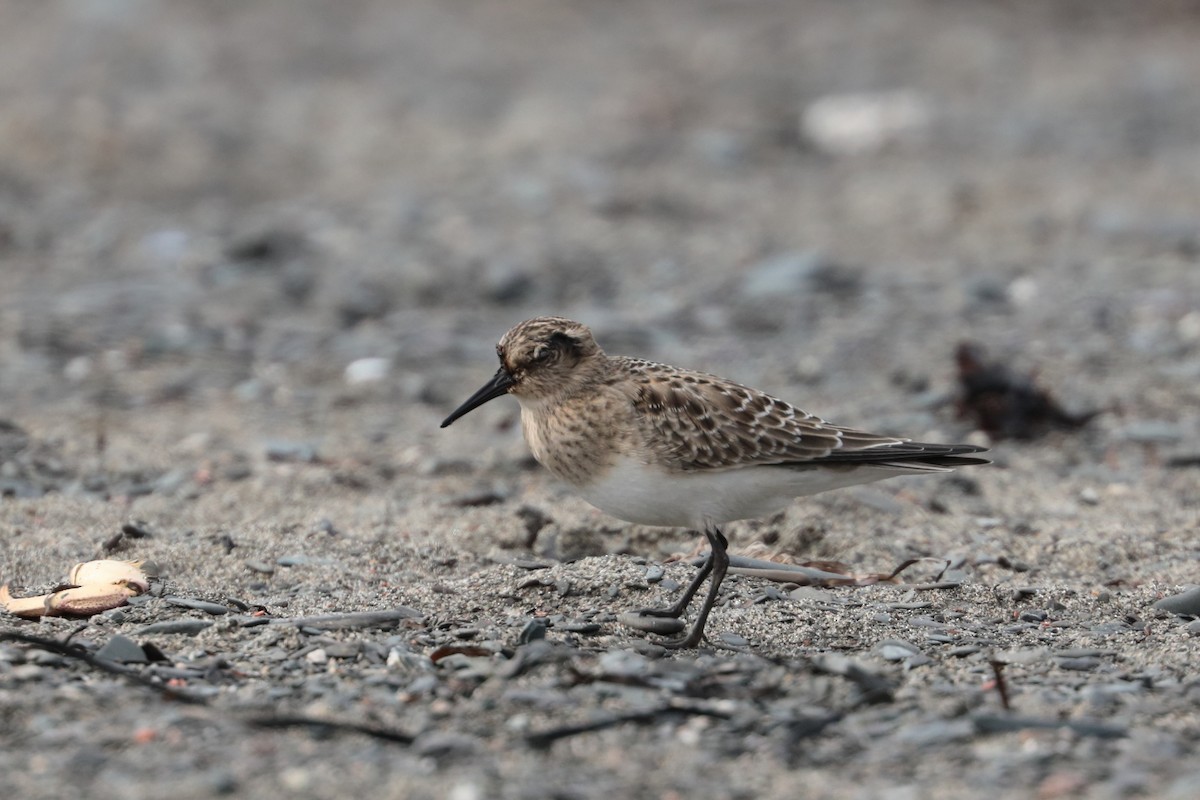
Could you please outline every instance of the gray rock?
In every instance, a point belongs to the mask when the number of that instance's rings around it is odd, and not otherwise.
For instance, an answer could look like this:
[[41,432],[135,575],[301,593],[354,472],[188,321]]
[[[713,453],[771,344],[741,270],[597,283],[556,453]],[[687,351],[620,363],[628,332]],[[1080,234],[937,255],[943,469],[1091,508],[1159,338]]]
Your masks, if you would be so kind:
[[412,745],[413,752],[421,756],[440,759],[471,756],[483,749],[483,742],[476,737],[465,734],[443,731],[431,731],[418,737]]
[[809,279],[827,265],[826,257],[819,251],[787,251],[766,257],[750,267],[743,278],[739,291],[745,297],[751,299],[770,299],[797,293],[804,290]]
[[665,636],[680,633],[686,628],[686,624],[682,619],[676,618],[643,615],[636,612],[624,612],[618,615],[618,622],[623,625],[641,631]]
[[913,643],[902,640],[883,640],[875,648],[877,653],[886,660],[893,661],[899,661],[911,658],[921,653],[920,648]]
[[598,660],[598,666],[601,672],[607,676],[619,678],[632,678],[646,675],[650,669],[650,662],[646,657],[630,650],[614,650],[603,653]]
[[278,440],[266,442],[264,449],[265,457],[270,461],[281,462],[315,463],[320,459],[315,445],[305,442],[294,442]]
[[1140,420],[1128,424],[1118,433],[1123,440],[1144,444],[1174,444],[1180,441],[1184,435],[1183,429],[1178,424],[1161,420]]
[[212,622],[207,620],[193,619],[180,619],[153,623],[142,627],[137,631],[139,635],[158,634],[175,634],[194,635],[212,626]]
[[1196,587],[1180,594],[1164,598],[1154,603],[1153,608],[1182,616],[1200,617],[1200,587]]
[[918,724],[905,726],[896,733],[896,739],[920,747],[925,747],[972,739],[976,734],[975,726],[970,719],[960,719],[951,721],[944,721],[940,720]]
[[215,616],[230,613],[231,609],[226,606],[212,602],[198,599],[169,596],[163,598],[166,603],[179,607],[202,611]]
[[96,652],[96,658],[119,663],[147,663],[148,659],[142,647],[132,640],[122,635],[114,635],[107,643]]
[[524,625],[518,637],[518,643],[524,645],[536,640],[541,640],[545,638],[547,627],[547,623],[545,619],[537,618],[531,618]]

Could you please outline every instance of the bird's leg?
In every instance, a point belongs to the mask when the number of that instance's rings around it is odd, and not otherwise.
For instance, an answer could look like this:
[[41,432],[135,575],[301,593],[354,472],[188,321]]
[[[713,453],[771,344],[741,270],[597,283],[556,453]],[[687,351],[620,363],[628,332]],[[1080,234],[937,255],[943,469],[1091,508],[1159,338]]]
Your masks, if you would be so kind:
[[638,609],[635,613],[645,616],[675,618],[681,617],[684,612],[705,580],[713,570],[713,554],[716,549],[710,547],[710,551],[691,582],[678,600],[670,607]]
[[711,553],[706,565],[711,575],[711,583],[698,615],[687,635],[678,639],[668,640],[661,643],[664,647],[676,649],[692,648],[698,645],[703,637],[707,619],[716,601],[719,589],[729,566],[728,543],[724,535],[716,527],[705,531],[711,547]]

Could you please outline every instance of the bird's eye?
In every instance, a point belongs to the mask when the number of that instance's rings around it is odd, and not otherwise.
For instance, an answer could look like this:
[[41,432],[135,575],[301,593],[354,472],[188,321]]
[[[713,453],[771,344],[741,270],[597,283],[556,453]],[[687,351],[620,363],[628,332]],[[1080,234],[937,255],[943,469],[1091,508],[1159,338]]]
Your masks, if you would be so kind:
[[533,354],[531,361],[533,363],[546,363],[550,358],[553,352],[547,347],[539,347]]

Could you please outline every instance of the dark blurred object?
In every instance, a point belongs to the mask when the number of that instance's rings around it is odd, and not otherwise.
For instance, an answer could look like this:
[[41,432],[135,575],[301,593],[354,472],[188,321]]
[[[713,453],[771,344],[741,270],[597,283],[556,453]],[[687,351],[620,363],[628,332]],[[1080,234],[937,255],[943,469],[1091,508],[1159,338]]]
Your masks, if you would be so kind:
[[958,417],[973,419],[976,425],[995,440],[1006,439],[1033,440],[1053,430],[1068,430],[1080,428],[1103,411],[1098,409],[1076,414],[1067,411],[1044,389],[1037,385],[1034,375],[1016,375],[1003,364],[985,362],[983,348],[975,343],[963,342],[958,347],[955,355],[959,372],[960,392],[957,402]]

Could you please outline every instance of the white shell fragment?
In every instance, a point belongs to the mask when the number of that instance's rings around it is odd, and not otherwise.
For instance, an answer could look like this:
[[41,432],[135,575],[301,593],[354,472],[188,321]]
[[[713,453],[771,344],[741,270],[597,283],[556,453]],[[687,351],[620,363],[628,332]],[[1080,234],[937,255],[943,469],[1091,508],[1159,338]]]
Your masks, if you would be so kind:
[[912,89],[887,92],[826,95],[817,99],[802,112],[800,125],[803,136],[821,151],[838,156],[866,155],[880,151],[894,144],[918,138],[930,127],[933,113],[929,102],[925,96]]
[[146,591],[149,587],[147,577],[142,569],[143,561],[96,560],[77,564],[70,571],[67,581],[76,586],[84,586],[96,584],[116,584],[124,582],[131,586],[140,587],[139,593]]
[[141,568],[143,561],[98,560],[77,564],[70,570],[69,581],[74,586],[51,593],[25,598],[13,598],[6,584],[0,586],[0,603],[8,613],[27,618],[68,615],[90,616],[125,604],[129,598],[143,593],[149,589],[148,578]]

